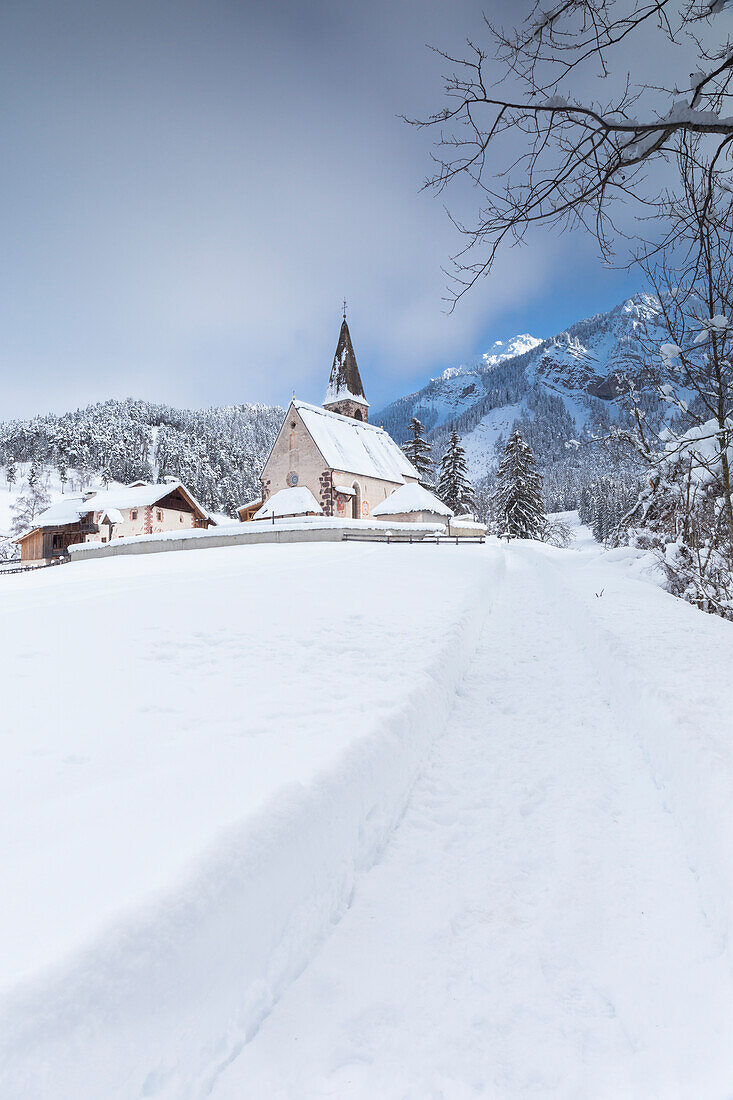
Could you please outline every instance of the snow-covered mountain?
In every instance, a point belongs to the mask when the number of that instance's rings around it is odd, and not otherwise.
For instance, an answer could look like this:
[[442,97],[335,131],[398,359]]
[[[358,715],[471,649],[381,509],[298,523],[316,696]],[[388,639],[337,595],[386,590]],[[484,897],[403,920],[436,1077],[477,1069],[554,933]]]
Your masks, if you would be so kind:
[[463,438],[473,476],[480,476],[492,464],[496,442],[508,434],[516,420],[566,413],[577,432],[597,417],[615,416],[620,377],[630,374],[638,378],[642,368],[642,337],[645,342],[663,339],[657,318],[657,303],[655,297],[641,292],[608,311],[580,321],[545,341],[523,333],[504,343],[498,341],[472,364],[447,369],[421,389],[390,404],[374,417],[401,443],[407,436],[410,419],[415,415],[438,443],[454,426]]
[[618,305],[610,311],[576,323],[563,333],[545,342],[539,351],[532,377],[555,392],[589,396],[608,401],[618,397],[620,376],[625,375],[639,376],[642,368],[642,341],[654,342],[656,332],[661,342],[663,336],[658,319],[658,302],[652,295],[641,293]]
[[480,367],[492,367],[505,360],[523,354],[542,343],[540,339],[528,334],[520,334],[506,342],[497,340],[487,352],[483,353],[470,368],[464,365],[456,367],[448,367],[440,376],[441,381],[470,373]]

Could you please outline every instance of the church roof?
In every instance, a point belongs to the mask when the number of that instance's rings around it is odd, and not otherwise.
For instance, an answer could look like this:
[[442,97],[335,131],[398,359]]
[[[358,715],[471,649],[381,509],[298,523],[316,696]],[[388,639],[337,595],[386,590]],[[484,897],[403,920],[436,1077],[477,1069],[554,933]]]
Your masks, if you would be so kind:
[[323,403],[327,405],[346,398],[350,398],[364,405],[369,405],[366,400],[346,319],[344,318],[341,327],[336,351],[333,362],[328,389]]
[[392,493],[382,502],[372,509],[372,516],[387,516],[417,512],[430,512],[448,517],[454,516],[452,510],[433,494],[418,483],[409,483],[401,486]]
[[401,484],[407,479],[419,480],[419,474],[389,434],[381,428],[295,399],[292,404],[299,414],[318,449],[330,468],[358,475],[366,476]]

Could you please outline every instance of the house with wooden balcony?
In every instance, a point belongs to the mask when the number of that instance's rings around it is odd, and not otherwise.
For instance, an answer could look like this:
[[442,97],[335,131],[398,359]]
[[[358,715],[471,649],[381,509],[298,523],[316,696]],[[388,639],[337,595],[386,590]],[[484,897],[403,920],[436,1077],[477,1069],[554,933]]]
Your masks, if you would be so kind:
[[216,522],[180,481],[170,479],[161,484],[138,482],[128,486],[118,485],[79,496],[67,496],[39,514],[30,529],[15,540],[21,546],[21,561],[36,564],[47,563],[67,556],[70,545],[88,542],[108,543],[117,538],[209,527]]

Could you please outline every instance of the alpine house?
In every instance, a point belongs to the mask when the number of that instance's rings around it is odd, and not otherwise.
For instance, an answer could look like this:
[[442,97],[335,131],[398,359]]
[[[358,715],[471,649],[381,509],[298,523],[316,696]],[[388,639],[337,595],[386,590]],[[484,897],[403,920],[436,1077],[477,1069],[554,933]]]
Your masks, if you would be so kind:
[[170,478],[157,485],[139,481],[127,486],[114,484],[103,490],[91,491],[79,496],[68,496],[55,503],[36,517],[31,528],[15,540],[21,546],[21,561],[47,562],[67,558],[69,546],[89,542],[107,543],[117,538],[196,528],[207,528],[216,522],[180,481]]

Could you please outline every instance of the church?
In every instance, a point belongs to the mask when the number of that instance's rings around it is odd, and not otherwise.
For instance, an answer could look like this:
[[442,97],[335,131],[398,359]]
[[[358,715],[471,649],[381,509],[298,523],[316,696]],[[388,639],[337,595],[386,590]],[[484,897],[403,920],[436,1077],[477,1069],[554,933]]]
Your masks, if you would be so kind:
[[418,483],[419,475],[400,448],[385,430],[368,422],[369,405],[366,399],[346,319],[345,312],[323,406],[316,406],[293,398],[261,475],[262,504],[251,518],[261,520],[313,515],[351,519],[366,519],[397,490],[404,486]]

